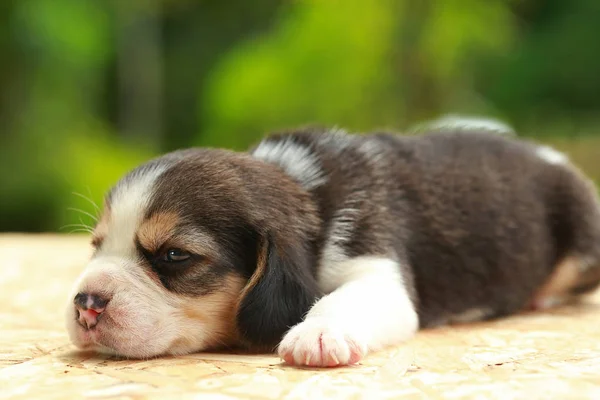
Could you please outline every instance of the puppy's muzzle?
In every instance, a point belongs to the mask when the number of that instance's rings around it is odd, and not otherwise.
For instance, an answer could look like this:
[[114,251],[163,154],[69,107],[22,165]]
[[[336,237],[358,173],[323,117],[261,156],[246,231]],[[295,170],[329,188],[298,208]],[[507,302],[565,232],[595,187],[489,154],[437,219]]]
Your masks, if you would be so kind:
[[95,294],[79,293],[74,298],[74,304],[77,312],[76,315],[77,322],[84,328],[89,330],[96,326],[110,299],[105,298]]

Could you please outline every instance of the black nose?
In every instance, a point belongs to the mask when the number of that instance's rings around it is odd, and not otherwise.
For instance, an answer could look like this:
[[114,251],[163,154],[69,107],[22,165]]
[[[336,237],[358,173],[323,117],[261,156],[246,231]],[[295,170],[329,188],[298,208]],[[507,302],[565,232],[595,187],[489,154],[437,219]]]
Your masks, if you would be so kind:
[[110,300],[97,294],[79,293],[74,297],[74,303],[76,307],[82,310],[86,310],[91,309],[100,312],[104,309],[109,301]]

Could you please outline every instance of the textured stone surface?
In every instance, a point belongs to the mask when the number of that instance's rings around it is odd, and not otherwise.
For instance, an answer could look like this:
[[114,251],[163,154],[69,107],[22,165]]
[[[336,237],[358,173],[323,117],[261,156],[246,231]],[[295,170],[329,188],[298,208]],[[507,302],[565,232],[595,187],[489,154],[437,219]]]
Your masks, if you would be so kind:
[[498,321],[421,332],[416,339],[403,346],[372,355],[359,366],[326,370],[297,369],[281,365],[277,357],[227,354],[198,354],[174,358],[162,358],[144,361],[120,360],[77,351],[70,345],[64,328],[63,313],[70,287],[90,253],[87,237],[40,235],[0,235],[0,399],[142,398],[259,399],[317,399],[440,398],[521,399],[525,398],[600,399],[600,292],[581,305],[564,307],[547,313],[525,314]]

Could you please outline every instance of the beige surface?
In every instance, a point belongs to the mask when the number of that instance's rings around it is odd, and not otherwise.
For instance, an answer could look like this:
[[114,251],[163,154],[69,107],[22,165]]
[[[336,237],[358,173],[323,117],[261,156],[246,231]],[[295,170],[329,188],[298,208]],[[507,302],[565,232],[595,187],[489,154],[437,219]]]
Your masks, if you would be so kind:
[[164,358],[147,361],[118,360],[79,353],[70,345],[63,327],[63,311],[70,285],[84,264],[89,252],[86,237],[30,236],[0,236],[0,399],[83,398],[194,398],[207,399],[256,398],[320,399],[325,398],[405,398],[409,399],[444,398],[508,399],[515,398],[600,399],[600,294],[581,306],[564,308],[548,313],[522,315],[496,322],[421,332],[416,339],[404,346],[371,356],[359,366],[326,370],[302,370],[283,366],[276,357],[220,354],[198,354],[175,358]]

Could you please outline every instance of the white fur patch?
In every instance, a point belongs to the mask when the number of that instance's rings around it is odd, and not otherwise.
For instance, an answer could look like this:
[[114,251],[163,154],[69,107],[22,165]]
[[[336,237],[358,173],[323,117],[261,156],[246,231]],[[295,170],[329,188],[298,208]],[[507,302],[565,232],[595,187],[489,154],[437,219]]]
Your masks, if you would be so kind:
[[[171,339],[176,333],[167,319],[161,320],[156,317],[171,314],[174,310],[173,303],[163,291],[159,289],[138,264],[135,236],[146,211],[156,180],[166,169],[168,165],[157,165],[126,179],[118,184],[111,196],[110,209],[104,211],[110,215],[106,222],[106,233],[102,245],[80,276],[74,286],[67,307],[67,328],[73,343],[80,347],[93,347],[101,351],[136,357],[147,357],[166,350],[168,343],[151,339],[155,337]],[[84,331],[75,323],[76,311],[73,307],[72,299],[78,292],[102,294],[110,300],[97,330],[88,332]],[[104,330],[110,331],[105,333],[97,333]]]
[[331,223],[331,227],[328,233],[327,241],[324,246],[320,265],[329,265],[341,262],[347,259],[347,257],[342,247],[346,243],[350,240],[356,219],[355,217],[358,213],[358,210],[351,208],[344,208],[337,211]]
[[[67,328],[72,341],[78,346],[89,347],[93,344],[100,351],[136,357],[147,357],[165,350],[166,345],[152,338],[172,338],[176,332],[167,320],[157,318],[171,313],[175,310],[166,295],[156,290],[156,286],[135,262],[119,257],[109,257],[94,258],[88,265],[76,283],[70,296],[67,308]],[[110,329],[110,339],[104,334],[102,339],[96,332],[81,332],[81,328],[74,321],[76,312],[72,306],[72,300],[77,292],[94,293],[101,293],[110,298],[106,313],[109,317],[104,316],[100,323],[104,329],[106,324],[116,320],[118,324]],[[107,346],[106,340],[110,341],[110,347]]]
[[350,241],[358,218],[360,213],[360,203],[366,199],[367,194],[363,191],[357,191],[347,198],[342,208],[338,209],[331,220],[331,224],[327,233],[327,238],[323,248],[323,253],[319,264],[328,268],[320,268],[320,271],[327,271],[330,266],[340,262],[345,261],[347,257],[342,247],[346,243]]
[[118,255],[131,258],[135,251],[134,238],[137,230],[148,207],[148,203],[155,183],[159,176],[167,169],[167,165],[157,165],[152,168],[118,186],[112,195],[110,209],[110,218],[108,222],[107,233],[99,255],[104,254],[108,252],[112,255]]
[[[192,299],[169,292],[151,279],[141,266],[120,257],[101,257],[92,260],[78,280],[70,296],[66,314],[68,332],[73,343],[79,347],[92,348],[107,353],[143,358],[163,354],[184,354],[201,349],[214,344],[231,333],[232,327],[228,325],[227,315],[234,307],[235,297],[231,298],[231,292],[238,292],[244,282],[231,280],[227,283],[232,285],[210,295]],[[75,322],[76,313],[71,300],[79,292],[108,294],[110,300],[95,331],[85,332]]]
[[568,159],[566,155],[548,146],[539,146],[536,151],[536,155],[540,158],[549,163],[556,165],[560,165],[568,163]]
[[391,345],[398,344],[411,338],[418,329],[419,325],[418,316],[406,289],[400,266],[393,259],[370,256],[363,256],[350,259],[334,266],[326,265],[322,269],[330,270],[319,276],[319,284],[325,289],[336,288],[332,292],[322,298],[312,307],[304,321],[294,327],[287,333],[279,347],[279,354],[285,361],[300,365],[323,366],[345,365],[360,360],[369,351],[375,351]]
[[290,176],[300,183],[305,189],[310,190],[320,186],[326,182],[320,163],[316,155],[312,153],[311,149],[295,142],[289,137],[279,141],[266,140],[260,143],[253,153],[253,156],[264,161],[278,165]]
[[387,148],[378,140],[366,140],[360,144],[358,149],[365,157],[370,164],[375,165],[381,164],[385,158]]
[[508,125],[498,120],[487,118],[470,117],[455,115],[447,115],[436,120],[422,124],[416,127],[416,129],[455,129],[473,131],[485,131],[511,135],[515,134],[514,129]]
[[319,145],[327,147],[327,151],[334,155],[338,155],[342,153],[349,147],[351,147],[355,135],[349,135],[347,131],[338,127],[334,127],[326,132],[327,133],[318,137],[317,142]]

